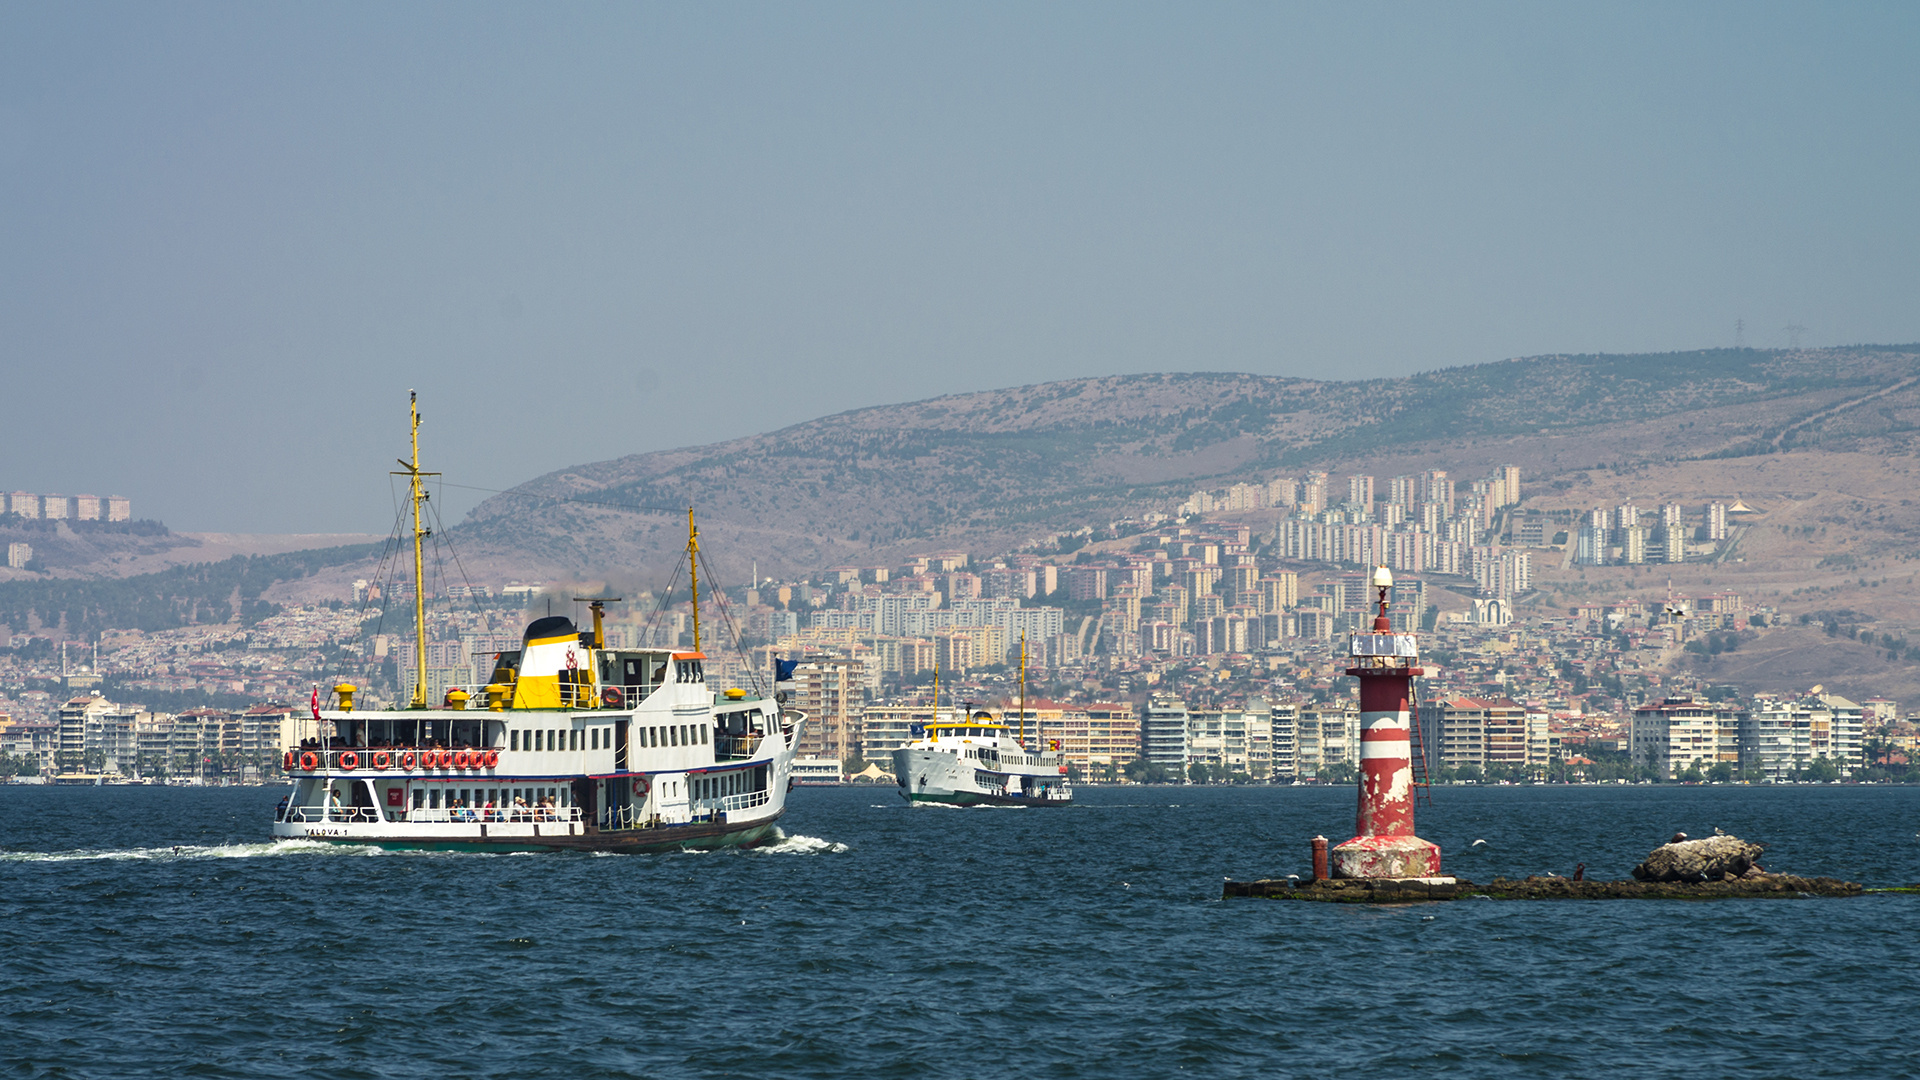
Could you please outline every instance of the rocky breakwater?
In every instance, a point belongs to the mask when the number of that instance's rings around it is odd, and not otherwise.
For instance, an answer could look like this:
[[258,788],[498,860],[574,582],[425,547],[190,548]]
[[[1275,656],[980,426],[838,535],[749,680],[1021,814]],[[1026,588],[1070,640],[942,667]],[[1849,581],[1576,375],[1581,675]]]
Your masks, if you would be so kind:
[[[1540,875],[1520,879],[1496,878],[1482,886],[1463,879],[1364,879],[1227,881],[1222,895],[1365,904],[1423,902],[1458,899],[1531,900],[1674,899],[1691,900],[1826,897],[1857,896],[1866,891],[1860,883],[1824,877],[1811,878],[1766,872],[1756,861],[1766,847],[1724,834],[1693,841],[1682,835],[1655,849],[1631,871],[1633,880],[1586,880],[1580,876]],[[1920,891],[1919,887],[1873,891]]]
[[1641,882],[1682,883],[1729,882],[1748,877],[1758,878],[1768,876],[1756,863],[1766,846],[1716,832],[1715,836],[1694,840],[1679,834],[1671,841],[1653,850],[1646,859],[1631,870],[1632,878]]

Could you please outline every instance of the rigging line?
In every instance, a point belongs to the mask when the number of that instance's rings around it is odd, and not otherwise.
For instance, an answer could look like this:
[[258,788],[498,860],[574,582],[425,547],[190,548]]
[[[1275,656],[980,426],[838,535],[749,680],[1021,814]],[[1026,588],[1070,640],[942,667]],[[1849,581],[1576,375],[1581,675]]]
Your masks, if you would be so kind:
[[725,587],[719,583],[719,578],[713,572],[704,552],[700,552],[700,563],[705,568],[710,581],[715,583],[715,597],[737,653],[745,666],[753,683],[756,694],[764,694],[758,675],[741,641],[741,637],[731,616],[730,607],[726,599]]
[[[671,600],[672,591],[678,580],[682,568],[686,563],[686,552],[684,548],[665,588],[660,593],[653,613],[649,618],[644,632],[647,649],[657,647],[652,644],[654,630]],[[669,648],[678,648],[677,640],[670,644]]]
[[[444,524],[438,512],[438,506],[431,499],[427,500],[434,527],[432,534],[435,544],[436,564],[442,580],[446,579],[444,564],[439,562],[442,543],[460,574],[462,583],[467,586],[469,600],[473,599],[473,582],[467,573],[450,536],[446,534]],[[474,607],[478,610],[478,605],[475,601]],[[489,629],[491,632],[491,622],[489,618]]]
[[[376,583],[381,580],[380,575],[398,544],[398,533],[400,525],[400,513],[396,507],[395,521],[380,558],[376,563],[372,579]],[[363,627],[367,617],[368,606],[364,600],[359,610],[356,631]],[[382,589],[381,622],[376,625],[376,634],[384,622],[386,596],[387,590]],[[322,669],[322,677],[331,681],[335,668],[331,666]],[[346,669],[344,662],[338,670],[343,677]],[[364,662],[366,658],[362,657],[364,671]]]
[[[440,518],[440,504],[428,499],[428,505],[434,514],[434,540],[437,549],[443,537],[448,551],[453,557],[453,567],[461,572],[461,581],[466,583],[468,600],[472,597],[472,588],[475,579],[467,575],[467,563],[461,562],[461,552],[453,544],[453,536],[447,532],[447,523]],[[488,618],[488,631],[493,629],[493,620]],[[443,479],[441,486],[445,489],[445,483]]]

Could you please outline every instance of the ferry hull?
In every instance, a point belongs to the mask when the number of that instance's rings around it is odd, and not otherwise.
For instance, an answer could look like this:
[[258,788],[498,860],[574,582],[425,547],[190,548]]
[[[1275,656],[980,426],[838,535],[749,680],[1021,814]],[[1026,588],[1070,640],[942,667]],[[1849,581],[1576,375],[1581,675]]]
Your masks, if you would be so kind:
[[776,824],[784,812],[742,823],[703,823],[633,830],[589,831],[577,834],[476,836],[453,838],[394,835],[328,835],[312,832],[274,832],[274,840],[307,839],[343,846],[373,847],[393,851],[504,853],[577,851],[600,853],[645,854],[755,847],[780,838]]
[[914,806],[943,805],[963,807],[976,806],[1060,807],[1072,805],[1070,799],[1043,798],[967,792],[936,793],[932,792],[910,793],[902,791],[902,795]]

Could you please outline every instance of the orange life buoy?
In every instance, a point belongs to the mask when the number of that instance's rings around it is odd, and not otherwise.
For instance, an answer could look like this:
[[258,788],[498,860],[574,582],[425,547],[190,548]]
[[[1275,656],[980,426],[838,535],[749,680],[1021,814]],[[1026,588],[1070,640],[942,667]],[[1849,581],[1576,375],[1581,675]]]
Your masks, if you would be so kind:
[[378,750],[371,753],[371,765],[376,770],[385,770],[391,767],[391,755],[386,750]]
[[400,758],[400,767],[405,770],[414,770],[416,763],[416,754],[412,751],[404,751]]
[[496,749],[491,749],[486,754],[484,767],[491,769],[497,767],[500,757],[500,751]]
[[624,704],[624,696],[620,688],[611,686],[604,689],[601,696],[602,702],[605,706],[613,708],[622,708]]
[[461,749],[453,752],[452,759],[452,764],[455,769],[465,769],[469,767],[470,761],[470,756],[467,750]]
[[345,771],[352,771],[358,767],[358,755],[353,751],[343,751],[340,755],[338,761],[339,768]]
[[634,795],[644,798],[648,793],[650,786],[646,777],[642,776],[635,778],[632,783],[632,788]]
[[302,754],[299,762],[301,770],[310,771],[315,770],[319,764],[318,758],[316,754],[310,751]]
[[294,751],[290,749],[285,752],[283,760],[283,771],[291,771],[294,769],[296,758]]
[[444,769],[449,765],[450,755],[448,751],[444,749],[438,749],[433,752],[433,767]]

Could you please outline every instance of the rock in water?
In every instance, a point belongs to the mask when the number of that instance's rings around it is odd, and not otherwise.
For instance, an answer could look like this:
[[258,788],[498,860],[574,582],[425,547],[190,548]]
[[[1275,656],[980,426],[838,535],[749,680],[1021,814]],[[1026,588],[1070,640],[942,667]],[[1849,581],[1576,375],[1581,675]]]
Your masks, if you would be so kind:
[[1671,842],[1653,850],[1644,862],[1634,867],[1631,873],[1636,880],[1654,882],[1699,882],[1741,877],[1754,867],[1756,860],[1764,849],[1764,845],[1746,842],[1730,835],[1718,835],[1701,839]]

